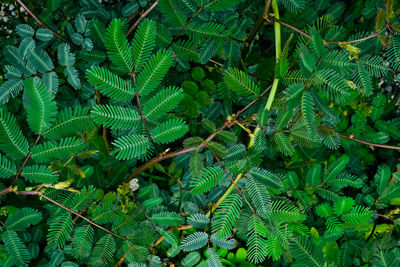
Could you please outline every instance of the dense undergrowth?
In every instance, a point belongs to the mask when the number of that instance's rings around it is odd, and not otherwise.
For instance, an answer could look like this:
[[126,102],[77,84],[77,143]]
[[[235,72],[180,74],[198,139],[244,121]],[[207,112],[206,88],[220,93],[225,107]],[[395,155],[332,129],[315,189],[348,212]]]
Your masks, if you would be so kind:
[[2,52],[0,56],[0,171],[1,223],[0,266],[257,266],[399,266],[400,144],[400,114],[398,104],[400,96],[400,4],[395,0],[318,1],[304,0],[138,0],[116,1],[78,0],[2,1],[0,27]]

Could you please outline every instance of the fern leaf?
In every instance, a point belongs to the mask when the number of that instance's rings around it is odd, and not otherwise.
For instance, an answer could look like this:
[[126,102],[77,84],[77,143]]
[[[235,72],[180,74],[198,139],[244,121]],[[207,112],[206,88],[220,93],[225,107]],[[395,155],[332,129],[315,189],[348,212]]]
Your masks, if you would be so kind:
[[247,95],[258,96],[260,91],[259,87],[252,81],[250,79],[245,73],[235,68],[231,68],[227,70],[226,70],[224,74],[224,80],[227,87],[239,94]]
[[247,239],[248,249],[248,259],[252,262],[258,264],[264,261],[268,253],[268,243],[266,239],[268,235],[268,230],[267,228],[256,214],[252,214],[248,222],[247,226],[248,234],[247,232],[248,241]]
[[58,139],[69,136],[73,135],[83,130],[93,129],[95,126],[93,122],[88,113],[89,109],[88,107],[83,108],[79,105],[72,107],[68,107],[58,113],[56,120],[52,125],[52,127],[44,132],[43,134],[46,138],[51,139]]
[[97,44],[102,47],[104,47],[106,43],[106,29],[99,19],[95,18],[93,18],[90,22],[89,27],[91,35],[90,36],[93,40],[95,44]]
[[72,256],[76,259],[82,259],[87,258],[90,254],[92,246],[94,232],[92,227],[88,224],[80,227],[75,230],[74,235],[72,239]]
[[55,159],[63,159],[68,158],[74,154],[81,152],[85,148],[85,144],[84,144],[78,139],[74,137],[66,138],[60,140],[58,144],[51,141],[41,144],[37,145],[32,148],[31,155],[34,160],[38,162],[50,162]]
[[19,69],[22,73],[28,77],[33,74],[37,72],[36,68],[29,62],[28,62],[23,58],[21,57],[17,48],[13,46],[7,45],[4,50],[4,55],[6,59]]
[[347,155],[343,155],[342,157],[337,160],[337,161],[330,165],[324,177],[324,180],[327,181],[336,177],[339,173],[345,169],[347,164],[349,163],[350,159]]
[[172,64],[172,54],[171,50],[161,50],[152,56],[151,56],[149,60],[137,77],[137,89],[140,95],[146,95],[150,93],[159,86],[161,82],[164,78]]
[[191,180],[192,193],[197,194],[201,194],[209,191],[213,188],[217,186],[221,180],[224,174],[223,170],[221,168],[209,167],[204,169],[202,174],[200,177],[196,177]]
[[40,79],[29,78],[24,80],[24,90],[27,101],[27,121],[30,128],[37,134],[42,134],[43,132],[51,127],[51,123],[55,121],[55,119],[57,112],[57,106],[56,102],[52,100],[52,97],[50,92],[41,81]]
[[191,154],[189,165],[190,170],[191,174],[193,177],[197,177],[201,176],[202,172],[204,167],[203,162],[198,149],[195,149]]
[[252,175],[248,175],[247,178],[246,186],[245,187],[246,191],[251,198],[253,204],[255,205],[256,211],[262,218],[267,218],[271,211],[271,201],[270,196],[268,192],[268,189],[263,185],[256,181]]
[[234,239],[222,238],[217,234],[213,234],[212,236],[211,234],[210,240],[215,246],[226,249],[230,250],[234,248],[235,248],[235,241]]
[[183,219],[182,215],[179,214],[174,212],[161,212],[152,215],[151,220],[155,223],[162,225],[169,226],[176,226],[180,225],[184,223],[184,219]]
[[39,223],[42,219],[42,214],[41,212],[31,208],[26,207],[24,208],[18,209],[17,211],[10,215],[4,223],[4,224],[8,229],[16,231],[21,231],[25,229],[26,228],[30,227],[30,225],[35,225]]
[[4,104],[8,102],[10,98],[12,98],[19,94],[19,92],[21,92],[23,88],[23,80],[21,79],[10,79],[3,83],[0,87],[0,104]]
[[115,100],[120,101],[124,101],[131,100],[134,95],[134,89],[131,83],[124,80],[117,75],[105,68],[95,66],[87,71],[87,77],[89,82],[97,89],[103,94]]
[[212,11],[224,11],[233,7],[240,3],[240,0],[215,0],[211,1],[207,4],[204,7],[204,9]]
[[112,142],[112,143],[115,148],[110,154],[115,155],[117,159],[127,160],[128,159],[139,158],[143,156],[146,152],[149,147],[149,140],[141,135],[130,135],[128,136],[124,136],[119,138]]
[[389,166],[385,165],[379,165],[377,171],[377,172],[374,177],[375,182],[377,185],[377,190],[378,194],[382,194],[386,188],[388,184],[391,177],[391,171]]
[[372,211],[370,211],[368,207],[356,206],[348,213],[343,215],[342,214],[342,218],[345,222],[357,224],[365,222],[368,222],[371,218],[373,214]]
[[304,9],[307,5],[307,1],[305,0],[279,0],[289,11],[293,13],[297,13]]
[[133,66],[136,73],[138,73],[141,69],[149,57],[155,45],[156,33],[156,29],[157,29],[155,21],[149,19],[145,19],[139,26],[132,41],[132,48]]
[[114,239],[112,235],[108,234],[106,234],[97,242],[95,247],[93,249],[90,259],[89,258],[89,263],[94,266],[106,266],[113,258],[116,248],[116,244]]
[[208,248],[207,250],[208,258],[207,263],[209,267],[221,267],[223,266],[220,259],[218,254],[217,253],[214,249],[215,248]]
[[390,62],[393,67],[394,70],[399,71],[400,69],[400,38],[398,37],[393,37],[393,38],[390,42],[390,44],[387,50],[387,51],[386,55]]
[[276,132],[274,135],[274,139],[277,144],[278,148],[278,150],[284,154],[285,155],[290,156],[294,153],[294,149],[293,145],[289,142],[289,138],[282,132]]
[[308,91],[304,91],[303,94],[302,101],[302,105],[301,107],[304,119],[305,120],[307,129],[311,136],[314,136],[315,132],[314,119],[315,121],[314,107],[314,103],[311,95]]
[[20,239],[15,231],[9,230],[5,231],[2,235],[2,239],[4,243],[8,253],[13,259],[14,262],[21,266],[28,266],[29,263],[31,259],[31,255],[25,245]]
[[298,239],[294,239],[290,244],[290,250],[294,258],[298,264],[316,267],[323,267],[325,262],[324,255],[323,251],[318,251],[317,247],[308,239],[300,236]]
[[0,178],[6,178],[6,179],[12,176],[16,175],[17,171],[16,169],[16,165],[11,161],[4,156],[5,155],[0,154]]
[[159,3],[160,10],[163,15],[168,23],[173,26],[177,27],[181,27],[186,24],[187,18],[182,9],[180,9],[175,0],[160,0]]
[[180,138],[188,132],[188,127],[183,120],[175,119],[173,119],[166,121],[161,124],[152,130],[151,135],[155,143],[157,143],[166,144],[174,141]]
[[123,21],[119,19],[113,19],[107,29],[106,42],[106,48],[108,49],[108,53],[109,57],[119,70],[125,73],[131,73],[133,70],[133,60],[132,56],[131,49],[123,31],[122,32]]
[[34,49],[28,50],[27,57],[29,63],[33,66],[40,72],[46,72],[51,70],[55,67],[49,55],[43,50],[37,47]]
[[69,240],[73,231],[73,227],[74,223],[69,213],[65,213],[57,217],[50,223],[49,230],[47,237],[47,242],[48,240],[49,245],[54,246],[58,248],[63,248],[68,240]]
[[203,232],[196,232],[192,234],[191,234],[184,238],[184,239],[181,245],[182,250],[187,251],[191,251],[199,249],[203,247],[208,243],[209,237],[207,233]]
[[108,127],[111,129],[131,129],[136,128],[140,119],[139,115],[137,111],[131,108],[127,107],[116,106],[110,105],[97,105],[91,112],[91,116],[97,124],[102,124],[106,127]]
[[321,170],[322,166],[318,163],[314,165],[308,170],[308,171],[306,175],[306,181],[309,187],[310,186],[315,186],[319,184],[321,177]]
[[288,204],[283,201],[273,201],[270,215],[269,217],[276,222],[290,222],[303,221],[306,217],[306,215],[300,213],[300,211],[296,206],[289,204]]
[[75,62],[75,54],[71,53],[70,52],[70,46],[67,44],[60,44],[57,49],[58,63],[63,66],[73,66],[73,65]]
[[50,170],[47,166],[41,165],[34,165],[30,166],[26,166],[22,171],[21,176],[25,178],[27,180],[31,182],[36,183],[54,184],[58,180],[58,176],[56,175],[54,171]]
[[174,86],[170,86],[160,91],[154,96],[150,100],[143,104],[144,105],[143,110],[143,115],[148,119],[153,120],[159,118],[176,107],[183,98],[184,97],[183,90]]
[[372,78],[365,67],[363,63],[359,62],[357,62],[357,63],[352,76],[353,80],[357,86],[358,89],[361,89],[361,92],[367,96],[370,96],[373,92]]
[[114,205],[112,200],[106,200],[101,203],[95,210],[92,215],[92,220],[96,222],[97,223],[103,224],[115,221],[121,216],[121,212],[120,207],[118,207]]
[[203,43],[205,39],[209,37],[218,38],[223,38],[227,37],[227,32],[224,25],[213,22],[208,22],[200,24],[193,22],[187,26],[188,34],[189,35],[191,40],[192,40],[196,43],[199,44]]
[[242,198],[238,194],[234,194],[227,197],[217,209],[214,215],[214,219],[212,223],[212,231],[217,234],[219,238],[224,238],[230,236],[235,225],[239,217],[242,206]]

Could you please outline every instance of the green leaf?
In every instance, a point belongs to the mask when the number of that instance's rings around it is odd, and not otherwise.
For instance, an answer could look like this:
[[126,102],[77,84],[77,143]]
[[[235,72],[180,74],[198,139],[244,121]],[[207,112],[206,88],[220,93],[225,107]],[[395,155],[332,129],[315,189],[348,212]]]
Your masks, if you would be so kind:
[[90,258],[89,259],[89,263],[94,266],[106,266],[113,258],[116,248],[116,244],[114,239],[112,235],[110,234],[106,234],[97,242],[95,247],[94,247]]
[[183,98],[184,97],[183,90],[174,86],[170,86],[160,91],[143,105],[143,114],[146,119],[153,120],[159,118],[164,115],[168,112],[174,109]]
[[355,202],[351,197],[345,197],[335,201],[334,204],[335,213],[340,216],[340,215],[348,213],[353,207]]
[[109,127],[111,129],[132,129],[137,127],[140,117],[137,111],[132,108],[110,105],[97,105],[91,112],[91,116],[97,124],[102,124],[106,127]]
[[26,228],[30,227],[30,225],[35,225],[39,223],[42,219],[42,214],[41,212],[31,208],[27,207],[24,208],[20,209],[19,209],[14,213],[7,217],[7,219],[4,223],[4,224],[8,229],[17,231],[21,231],[25,229]]
[[239,70],[234,68],[229,68],[231,69],[226,70],[224,74],[224,81],[227,87],[233,91],[239,94],[257,96],[259,95],[260,91],[259,87],[252,81],[250,79],[245,73]]
[[36,78],[29,78],[24,80],[25,95],[27,104],[27,121],[30,128],[37,134],[42,134],[43,132],[51,127],[51,123],[55,121],[57,112],[57,105],[55,101],[53,101],[52,96],[50,92],[41,81],[40,79]]
[[134,96],[135,91],[130,82],[124,80],[117,75],[105,68],[95,66],[88,70],[86,74],[89,82],[98,90],[103,94],[113,99],[118,101],[131,100]]
[[207,233],[203,232],[196,232],[192,234],[191,234],[184,238],[184,239],[181,245],[182,250],[187,251],[191,251],[199,249],[205,246],[208,242],[209,237]]
[[133,135],[123,136],[119,138],[112,142],[112,143],[115,148],[109,155],[115,155],[117,159],[124,160],[136,158],[141,158],[146,152],[150,144],[148,139],[142,135],[133,134]]
[[26,166],[22,171],[21,176],[25,178],[27,180],[31,182],[36,183],[54,184],[58,180],[58,176],[56,175],[55,171],[53,171],[46,166],[42,165],[34,165],[30,166]]
[[172,57],[172,52],[169,50],[159,50],[156,54],[152,55],[147,63],[137,76],[137,81],[138,93],[142,95],[146,95],[150,93],[159,86],[162,80],[163,80],[171,66],[173,60]]
[[309,186],[315,186],[319,184],[321,176],[321,171],[322,167],[321,164],[318,163],[314,165],[308,170],[306,177],[306,181]]
[[61,215],[53,219],[54,220],[50,223],[49,230],[47,237],[47,242],[48,240],[49,245],[54,246],[58,248],[63,248],[68,240],[69,240],[73,231],[73,228],[74,222],[71,217],[70,213],[65,213]]
[[87,258],[90,254],[92,246],[94,232],[92,227],[88,223],[87,225],[76,228],[72,240],[72,254],[75,259],[83,259]]
[[8,178],[12,176],[16,175],[17,171],[16,166],[14,163],[4,156],[5,155],[0,154],[0,178]]
[[173,212],[158,212],[160,213],[153,214],[151,218],[152,221],[157,224],[168,226],[176,226],[180,225],[184,223],[184,218],[180,214]]
[[32,148],[31,155],[34,160],[38,162],[50,162],[55,159],[59,159],[60,160],[65,159],[70,157],[74,154],[81,152],[85,148],[85,144],[78,139],[74,137],[69,137],[71,138],[66,138],[62,139],[57,143],[51,141],[41,144],[37,145]]
[[2,235],[2,239],[8,252],[8,254],[12,257],[14,262],[21,266],[28,266],[28,263],[29,265],[31,259],[31,255],[27,249],[25,245],[20,239],[15,231],[9,230],[5,231]]
[[237,194],[233,194],[228,196],[216,210],[214,215],[214,219],[212,223],[212,232],[217,234],[221,238],[229,237],[232,233],[233,228],[238,220],[242,206],[242,198]]
[[204,169],[201,176],[199,177],[194,177],[191,181],[192,192],[195,194],[201,194],[209,191],[218,185],[222,178],[224,174],[223,170],[221,168],[211,167],[207,167],[209,168],[204,168]]
[[113,19],[107,29],[106,40],[106,49],[107,47],[109,57],[111,60],[121,72],[127,73],[131,73],[133,70],[133,59],[130,46],[128,42],[122,29],[124,22],[120,19]]
[[261,183],[267,186],[277,190],[282,189],[283,185],[281,180],[274,174],[266,170],[259,168],[253,168],[250,170],[250,174],[257,180]]
[[188,132],[188,127],[183,120],[176,119],[172,119],[164,122],[152,130],[151,135],[155,143],[166,144],[174,141],[180,138]]
[[156,32],[156,22],[149,19],[145,19],[139,26],[132,41],[132,50],[133,66],[136,73],[140,72],[141,69],[150,56],[151,53],[155,46]]

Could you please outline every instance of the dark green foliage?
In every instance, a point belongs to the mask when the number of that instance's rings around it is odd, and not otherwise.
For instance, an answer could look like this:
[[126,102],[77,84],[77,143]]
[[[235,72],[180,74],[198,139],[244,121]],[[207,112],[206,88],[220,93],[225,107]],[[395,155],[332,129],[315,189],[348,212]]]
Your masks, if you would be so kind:
[[231,0],[165,0],[153,1],[42,0],[25,2],[27,13],[19,7],[22,1],[2,3],[0,98],[0,178],[1,224],[0,266],[9,266],[239,266],[399,266],[399,240],[400,168],[398,161],[400,133],[399,105],[400,73],[399,3],[392,0],[361,1],[285,0],[259,1]]

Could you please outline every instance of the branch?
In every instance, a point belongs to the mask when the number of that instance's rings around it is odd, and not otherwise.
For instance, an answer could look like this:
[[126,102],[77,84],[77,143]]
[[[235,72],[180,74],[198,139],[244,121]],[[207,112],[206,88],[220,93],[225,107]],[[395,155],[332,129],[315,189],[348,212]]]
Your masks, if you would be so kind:
[[[366,37],[354,40],[346,41],[340,41],[324,40],[324,44],[332,44],[347,43],[347,44],[360,42],[376,37],[390,27],[388,23],[383,29],[378,32],[376,32]],[[282,21],[277,18],[273,17],[272,17],[268,15],[264,18],[275,22],[276,22],[300,34],[309,39],[312,39],[312,36],[299,29],[292,25]]]
[[266,0],[266,1],[262,16],[260,17],[252,31],[246,39],[245,42],[245,46],[244,48],[241,56],[242,60],[244,60],[249,52],[250,46],[256,35],[259,30],[263,24],[264,22],[265,17],[267,16],[271,5],[272,0]]
[[36,16],[34,12],[27,7],[25,3],[21,0],[17,0],[17,1],[27,12],[37,23],[43,27],[48,29],[49,30],[57,37],[61,40],[68,44],[76,49],[80,49],[81,48],[70,41],[66,39],[59,34],[42,21],[41,19]]
[[151,167],[157,163],[162,161],[168,159],[184,154],[192,152],[196,149],[200,149],[205,147],[206,143],[210,141],[216,137],[218,133],[227,127],[229,127],[234,124],[234,120],[242,113],[246,110],[266,94],[270,90],[271,86],[270,86],[262,92],[258,97],[253,100],[246,106],[234,115],[231,120],[227,120],[222,126],[215,131],[206,139],[200,145],[182,149],[174,152],[164,154],[160,154],[133,171],[130,176],[121,183],[129,182],[130,180]]
[[[22,172],[23,169],[28,161],[31,157],[31,153],[29,152],[25,158],[25,159],[17,173],[15,177],[13,182],[12,183],[13,186],[17,180]],[[42,135],[40,134],[39,134],[33,145],[34,147],[37,144],[40,139]]]
[[142,14],[141,15],[129,29],[126,35],[127,38],[134,30],[138,25],[140,21],[150,13],[158,4],[158,0],[157,0]]
[[351,140],[364,144],[369,145],[372,150],[374,149],[374,147],[386,148],[387,149],[400,150],[400,146],[385,145],[383,144],[374,143],[362,140],[353,137],[355,136],[351,135],[349,136],[340,134],[338,136],[341,138],[343,138]]

